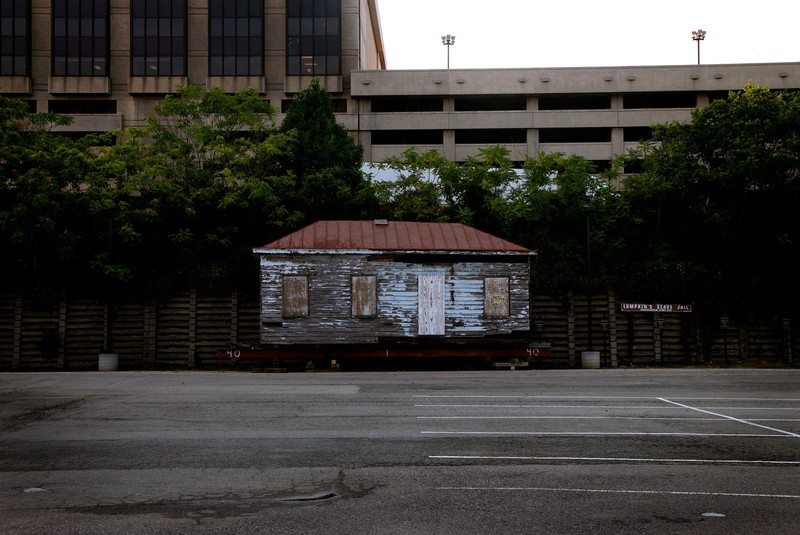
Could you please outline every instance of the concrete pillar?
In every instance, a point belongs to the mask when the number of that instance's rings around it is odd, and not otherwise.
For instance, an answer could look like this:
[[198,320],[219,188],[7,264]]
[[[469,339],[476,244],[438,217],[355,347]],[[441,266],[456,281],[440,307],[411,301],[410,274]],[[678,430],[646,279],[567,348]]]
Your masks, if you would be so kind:
[[621,155],[625,153],[624,140],[624,127],[615,127],[611,129],[612,155]]

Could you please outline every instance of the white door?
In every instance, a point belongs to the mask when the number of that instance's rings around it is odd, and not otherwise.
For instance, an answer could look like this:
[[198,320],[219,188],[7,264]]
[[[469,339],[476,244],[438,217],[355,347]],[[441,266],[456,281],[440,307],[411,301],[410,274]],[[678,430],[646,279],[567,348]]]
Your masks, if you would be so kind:
[[436,335],[440,336],[445,334],[444,288],[444,275],[434,275],[420,275],[418,279],[419,291],[418,316],[418,335]]

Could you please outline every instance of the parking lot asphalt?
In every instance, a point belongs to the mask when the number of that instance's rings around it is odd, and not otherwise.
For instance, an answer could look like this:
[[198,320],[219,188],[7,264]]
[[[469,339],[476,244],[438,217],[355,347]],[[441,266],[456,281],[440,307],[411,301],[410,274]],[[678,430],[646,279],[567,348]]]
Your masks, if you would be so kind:
[[747,369],[608,369],[531,371],[342,373],[150,372],[29,373],[0,374],[0,533],[749,533],[796,533],[800,520],[800,371]]

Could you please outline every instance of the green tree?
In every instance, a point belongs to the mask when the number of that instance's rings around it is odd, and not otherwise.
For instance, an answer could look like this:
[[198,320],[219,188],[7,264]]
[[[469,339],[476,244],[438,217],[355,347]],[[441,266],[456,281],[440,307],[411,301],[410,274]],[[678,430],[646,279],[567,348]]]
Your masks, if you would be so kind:
[[515,171],[514,163],[510,158],[510,151],[501,145],[479,149],[477,155],[469,157],[464,163],[453,168],[448,172],[442,174],[443,195],[451,219],[476,227],[493,234],[503,234],[503,220],[509,200],[510,191],[519,183],[520,175]]
[[[533,157],[527,157],[523,165],[523,173],[509,193],[504,215],[505,235],[521,244],[539,250],[533,277],[537,291],[556,295],[571,290],[586,291],[587,259],[587,239],[591,239],[592,259],[592,288],[599,289],[612,284],[612,268],[617,244],[613,243],[608,228],[618,202],[618,195],[609,184],[616,175],[616,167],[600,174],[591,162],[579,156],[556,153],[540,153]],[[591,217],[592,233],[587,237],[587,217]]]
[[381,167],[395,179],[379,182],[374,185],[376,194],[390,217],[400,220],[423,221],[443,221],[460,222],[493,233],[502,233],[502,220],[509,190],[519,179],[506,147],[496,146],[478,150],[479,154],[461,163],[450,162],[435,150],[429,150],[419,154],[414,148],[406,150],[401,156],[388,159]]
[[458,172],[456,166],[433,149],[420,153],[413,148],[405,151],[401,156],[389,158],[380,166],[387,178],[373,183],[374,192],[382,208],[383,215],[393,220],[443,222],[452,220],[452,214],[447,205],[448,199],[442,184],[443,180],[453,182],[452,175]]
[[55,127],[70,124],[70,118],[51,113],[31,113],[24,102],[0,97],[0,236],[5,259],[3,263],[4,281],[13,283],[17,288],[26,286],[43,290],[79,284],[77,278],[82,262],[82,215],[79,205],[83,177],[89,168],[89,160],[80,145],[68,137],[53,133]]
[[623,245],[614,234],[620,196],[609,184],[618,174],[617,165],[600,174],[591,162],[582,157],[540,153],[534,157],[527,157],[521,169],[516,169],[506,147],[487,147],[461,164],[449,161],[433,150],[420,153],[412,149],[384,163],[383,168],[397,178],[378,182],[374,186],[386,217],[405,220],[461,222],[540,251],[533,277],[538,291],[559,294],[571,290],[586,291],[586,228],[587,206],[592,206],[593,230],[591,234],[593,254],[593,289],[612,285],[614,259]]
[[[773,92],[763,87],[750,85],[693,112],[691,122],[662,125],[654,129],[656,145],[645,147],[645,174],[627,181],[624,189],[629,221],[639,230],[638,245],[650,240],[648,270],[641,274],[641,285],[693,299],[712,315],[725,312],[738,316],[787,314],[796,307],[800,289],[796,275],[800,266],[800,227],[797,223],[800,194],[800,97],[794,92]],[[672,273],[664,287],[659,287],[657,281],[668,272]]]
[[363,147],[352,138],[345,127],[337,122],[328,92],[320,86],[318,79],[313,79],[310,85],[296,95],[280,127],[281,132],[291,137],[291,149],[284,160],[284,165],[297,179],[296,209],[304,214],[306,221],[322,219],[345,219],[359,216],[362,210],[360,201],[362,191],[366,183],[361,167],[363,160]]
[[91,267],[113,284],[136,287],[145,286],[155,292],[191,286],[204,287],[235,284],[255,274],[251,248],[273,237],[286,225],[292,225],[299,217],[288,210],[286,202],[294,187],[294,181],[282,171],[278,163],[289,145],[287,137],[276,132],[272,125],[274,110],[252,89],[229,95],[217,88],[205,91],[195,85],[179,89],[160,104],[146,126],[108,134],[96,150],[95,166],[86,195],[88,211],[98,219],[95,238],[97,246]]

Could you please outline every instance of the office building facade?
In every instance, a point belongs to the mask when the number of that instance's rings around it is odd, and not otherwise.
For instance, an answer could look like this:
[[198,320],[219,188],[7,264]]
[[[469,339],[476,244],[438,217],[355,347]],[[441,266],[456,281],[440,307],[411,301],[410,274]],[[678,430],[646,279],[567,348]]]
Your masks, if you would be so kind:
[[385,69],[379,24],[374,0],[3,0],[0,4],[0,94],[25,99],[35,111],[54,111],[75,116],[75,122],[69,129],[76,132],[103,131],[141,123],[158,101],[181,85],[198,84],[207,87],[221,87],[230,92],[249,87],[254,88],[280,110],[316,76],[333,96],[338,110],[346,113],[350,73],[362,69]]
[[140,124],[160,100],[181,85],[194,84],[234,91],[252,86],[283,113],[294,95],[315,78],[330,92],[338,118],[365,147],[365,161],[380,162],[411,147],[437,150],[453,161],[463,161],[484,146],[506,145],[515,161],[542,151],[578,154],[602,165],[649,136],[651,124],[690,119],[691,110],[752,82],[774,89],[800,89],[800,63],[568,68],[443,70],[387,70],[376,0],[3,0],[0,4],[0,94],[26,100],[34,111],[56,111],[74,116],[74,123],[63,129],[77,133],[103,131]]

